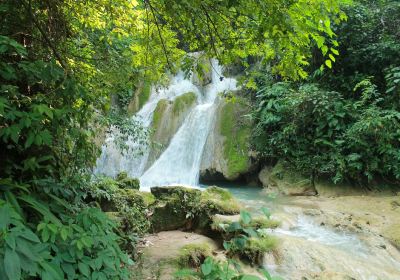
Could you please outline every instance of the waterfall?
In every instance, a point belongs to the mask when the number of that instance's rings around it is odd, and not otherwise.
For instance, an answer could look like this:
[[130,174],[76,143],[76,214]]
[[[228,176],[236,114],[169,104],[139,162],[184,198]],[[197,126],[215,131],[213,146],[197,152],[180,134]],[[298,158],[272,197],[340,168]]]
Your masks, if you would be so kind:
[[[217,105],[216,101],[219,93],[236,89],[236,80],[231,78],[221,78],[222,72],[222,68],[215,59],[211,59],[211,83],[204,87],[201,91],[191,80],[183,78],[183,74],[181,73],[174,77],[169,87],[163,89],[158,93],[154,90],[152,91],[151,98],[137,114],[134,118],[141,118],[144,126],[150,126],[153,114],[159,100],[164,99],[172,100],[178,96],[190,91],[196,93],[198,97],[197,104],[189,113],[181,126],[171,140],[167,148],[153,164],[146,170],[144,171],[149,153],[148,149],[140,156],[133,154],[122,155],[112,143],[113,135],[108,136],[105,144],[102,149],[102,154],[97,163],[95,173],[102,173],[110,176],[114,176],[121,171],[125,171],[132,177],[139,177],[142,190],[148,190],[153,186],[162,186],[175,184],[195,186],[198,184],[201,160],[204,147],[212,126],[213,121],[215,121],[215,114]],[[135,147],[134,141],[128,142],[128,145]]]
[[[125,171],[131,177],[138,177],[143,174],[149,154],[149,147],[136,143],[132,137],[129,137],[127,143],[126,143],[129,148],[128,152],[122,154],[114,142],[115,134],[119,132],[112,128],[112,132],[106,137],[105,143],[102,147],[101,155],[98,159],[94,170],[94,174],[103,174],[109,176],[114,177],[120,172]],[[151,124],[153,118],[153,114],[159,101],[163,99],[173,100],[180,95],[189,92],[193,92],[200,96],[200,90],[189,80],[184,78],[184,74],[180,72],[172,78],[169,87],[158,89],[152,86],[149,100],[132,118],[137,121],[139,121],[144,128],[148,128]]]

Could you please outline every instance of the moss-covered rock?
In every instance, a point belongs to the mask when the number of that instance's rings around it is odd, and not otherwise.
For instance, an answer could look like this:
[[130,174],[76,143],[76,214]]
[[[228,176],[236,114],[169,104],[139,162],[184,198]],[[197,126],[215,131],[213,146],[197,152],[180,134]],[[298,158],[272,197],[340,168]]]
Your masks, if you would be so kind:
[[241,206],[240,204],[233,196],[229,191],[219,187],[215,186],[211,186],[201,193],[201,208],[207,210],[211,214],[237,214],[240,212]]
[[171,140],[182,124],[189,113],[191,108],[195,106],[197,98],[196,94],[192,92],[188,92],[177,97],[172,101],[164,99],[159,101],[153,115],[151,141],[153,144],[148,157],[147,166],[149,168],[168,146]]
[[140,188],[140,183],[139,179],[135,178],[132,178],[128,177],[127,172],[120,172],[116,177],[116,181],[117,181],[119,186],[122,188],[134,189],[139,190]]
[[186,245],[179,249],[179,254],[177,258],[177,262],[180,267],[198,267],[202,264],[206,257],[212,256],[213,249],[209,242],[204,242],[202,243],[198,243],[190,244]]
[[141,80],[138,85],[128,105],[127,110],[128,114],[132,115],[139,111],[143,106],[149,99],[151,92],[151,84],[149,81]]
[[282,162],[280,161],[273,167],[267,167],[263,168],[259,174],[259,178],[263,185],[268,191],[273,192],[277,192],[281,193],[285,195],[316,195],[317,193],[310,179],[292,170]]
[[153,213],[151,217],[152,230],[156,232],[186,228],[191,228],[193,220],[197,212],[198,207],[200,203],[201,192],[196,189],[187,188],[180,186],[171,186],[167,187],[155,187],[151,188],[151,192],[157,200],[153,208]]
[[248,239],[244,248],[241,252],[240,250],[240,255],[250,260],[252,264],[257,264],[261,265],[262,264],[263,256],[267,253],[273,251],[277,246],[277,238],[276,238],[272,236],[264,236],[266,237],[256,238],[252,237]]
[[248,146],[250,133],[250,126],[243,116],[244,110],[243,105],[240,103],[227,102],[222,109],[220,124],[221,135],[225,138],[223,150],[224,150],[224,157],[227,162],[227,168],[225,176],[229,179],[236,179],[242,174],[246,173],[250,167],[249,150]]
[[249,147],[249,140],[251,129],[251,122],[245,116],[248,112],[248,107],[245,100],[241,98],[236,98],[235,101],[230,101],[220,100],[217,109],[215,123],[207,139],[206,144],[202,158],[201,169],[201,179],[204,181],[210,181],[222,179],[226,179],[232,181],[238,179],[242,176],[252,172],[256,165]]
[[189,108],[196,102],[197,98],[196,94],[193,92],[189,92],[175,98],[175,99],[173,102],[173,113],[176,115],[185,111]]

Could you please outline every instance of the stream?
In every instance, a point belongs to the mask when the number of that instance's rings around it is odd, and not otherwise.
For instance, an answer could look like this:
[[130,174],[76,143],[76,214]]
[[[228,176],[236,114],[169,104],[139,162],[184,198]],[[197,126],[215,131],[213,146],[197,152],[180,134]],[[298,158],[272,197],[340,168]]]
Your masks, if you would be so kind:
[[[271,209],[272,217],[280,221],[282,226],[270,232],[279,238],[279,247],[276,254],[265,255],[264,266],[275,275],[279,275],[286,279],[319,279],[396,280],[400,279],[400,252],[380,235],[367,230],[360,226],[356,232],[333,227],[325,223],[323,219],[333,219],[344,214],[341,209],[336,209],[331,213],[306,206],[309,198],[304,198],[302,203],[292,197],[271,197],[258,188],[245,186],[229,185],[229,189],[243,204],[250,212],[257,213],[263,206]],[[150,167],[146,169],[149,153],[148,147],[140,156],[131,153],[121,154],[112,142],[116,132],[108,135],[97,163],[94,173],[115,176],[122,171],[126,171],[130,177],[139,177],[142,191],[149,191],[151,186],[166,186],[175,184],[199,187],[199,178],[201,159],[207,138],[215,121],[215,111],[219,94],[236,89],[236,80],[231,78],[222,78],[221,74],[223,70],[216,60],[211,60],[212,71],[211,82],[204,87],[200,87],[190,78],[185,77],[182,72],[172,77],[169,86],[162,89],[152,88],[150,99],[134,117],[142,121],[143,127],[150,127],[157,104],[162,99],[172,101],[177,97],[187,92],[194,92],[197,97],[197,102],[162,154]],[[130,138],[127,143],[134,150],[139,145]],[[334,207],[338,208],[334,202]]]
[[330,279],[393,280],[400,279],[400,253],[395,249],[391,251],[385,249],[390,246],[382,237],[364,233],[354,233],[335,229],[318,223],[312,216],[306,215],[307,211],[291,197],[272,197],[256,187],[240,186],[231,186],[227,188],[241,201],[247,210],[253,213],[258,213],[262,206],[271,209],[272,217],[282,221],[282,226],[270,232],[279,238],[279,256],[266,256],[264,260],[264,267],[276,275],[281,276],[285,279]]

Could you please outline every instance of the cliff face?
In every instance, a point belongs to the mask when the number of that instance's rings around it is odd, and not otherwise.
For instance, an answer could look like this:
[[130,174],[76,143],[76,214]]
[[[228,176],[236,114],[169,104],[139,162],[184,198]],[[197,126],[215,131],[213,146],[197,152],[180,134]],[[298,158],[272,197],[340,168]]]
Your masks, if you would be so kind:
[[252,160],[249,145],[249,140],[251,129],[251,123],[245,116],[248,112],[247,102],[244,99],[238,98],[234,101],[230,101],[220,100],[217,107],[215,119],[213,127],[208,137],[202,158],[201,171],[201,180],[206,181],[225,180],[233,181],[250,172],[254,169],[255,164]]

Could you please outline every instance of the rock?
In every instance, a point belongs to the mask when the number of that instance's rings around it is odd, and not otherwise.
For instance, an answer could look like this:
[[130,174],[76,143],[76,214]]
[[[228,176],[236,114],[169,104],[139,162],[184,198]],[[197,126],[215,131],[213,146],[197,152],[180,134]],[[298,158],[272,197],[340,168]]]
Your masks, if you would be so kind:
[[169,230],[184,229],[188,229],[192,227],[193,220],[197,211],[197,208],[200,204],[200,200],[201,194],[200,190],[182,187],[183,186],[172,186],[170,187],[155,187],[151,188],[151,193],[156,197],[156,203],[152,208],[153,213],[151,217],[151,228],[153,232],[157,232]]
[[148,159],[146,168],[149,168],[168,146],[172,138],[182,124],[192,108],[195,106],[197,98],[196,94],[192,92],[188,92],[177,97],[172,101],[164,99],[159,101],[153,115],[151,141],[154,144],[151,149]]
[[139,79],[139,82],[133,95],[128,105],[127,110],[128,114],[132,115],[139,111],[148,100],[150,96],[151,90],[151,86],[150,82],[146,81],[143,79]]
[[202,158],[200,170],[200,177],[201,181],[214,181],[222,179],[233,181],[238,179],[242,176],[251,172],[256,169],[256,162],[252,159],[252,154],[248,145],[251,129],[251,123],[244,115],[248,113],[246,102],[243,98],[238,98],[235,102],[231,101],[219,100],[218,106],[216,110],[216,120],[214,123],[206,142]]
[[319,196],[328,197],[348,196],[361,195],[367,194],[366,193],[366,191],[362,189],[357,188],[349,184],[343,183],[334,184],[334,183],[328,180],[321,179],[317,179],[315,182],[315,188]]
[[385,229],[384,234],[385,237],[396,247],[400,250],[400,224],[393,224]]
[[201,193],[201,209],[207,210],[210,215],[217,214],[237,214],[240,212],[241,206],[240,204],[233,196],[228,190],[223,189],[216,186],[211,186]]
[[140,188],[140,183],[139,179],[135,178],[132,178],[128,177],[127,172],[121,172],[116,176],[116,180],[121,188],[134,189],[139,190]]
[[218,250],[218,243],[207,237],[199,234],[179,231],[164,231],[153,235],[145,236],[143,245],[139,247],[139,251],[142,251],[142,255],[132,269],[133,279],[163,279],[167,280],[174,279],[173,275],[179,268],[179,264],[185,252],[194,248],[203,248],[205,253],[209,254]]
[[[280,235],[279,240],[278,251],[263,260],[269,262],[264,264],[279,264],[279,271],[284,279],[337,279],[341,280],[360,279],[400,279],[400,270],[390,258],[388,253],[380,248],[368,247],[372,251],[368,257],[361,253],[357,252],[353,249],[342,249],[339,247],[326,245],[324,243],[286,235]],[[383,255],[388,258],[385,262]],[[379,258],[372,257],[379,255]]]
[[298,196],[309,196],[316,195],[317,193],[310,179],[307,178],[298,173],[294,172],[287,167],[280,161],[273,167],[264,167],[259,174],[259,178],[263,185],[268,191],[273,192],[277,192],[281,193],[285,195]]

